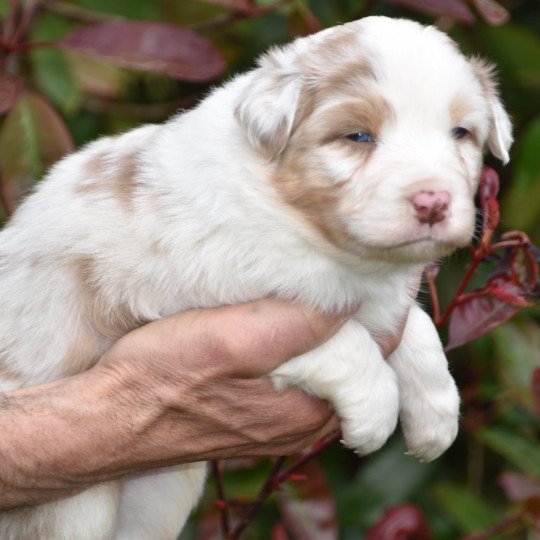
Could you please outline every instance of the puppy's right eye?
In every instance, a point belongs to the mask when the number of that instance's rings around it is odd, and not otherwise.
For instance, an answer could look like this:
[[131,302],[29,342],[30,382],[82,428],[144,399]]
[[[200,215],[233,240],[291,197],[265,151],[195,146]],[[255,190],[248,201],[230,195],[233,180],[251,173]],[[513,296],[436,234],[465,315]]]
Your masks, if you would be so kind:
[[346,136],[349,139],[356,142],[369,143],[371,143],[375,142],[373,137],[370,133],[366,132],[359,132],[357,133],[353,133]]

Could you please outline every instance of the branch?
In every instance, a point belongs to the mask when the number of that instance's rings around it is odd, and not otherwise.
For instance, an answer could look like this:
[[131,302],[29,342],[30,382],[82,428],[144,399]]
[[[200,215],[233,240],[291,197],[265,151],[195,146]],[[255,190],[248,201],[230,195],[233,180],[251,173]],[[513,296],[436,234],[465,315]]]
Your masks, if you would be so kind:
[[226,498],[223,484],[221,462],[217,460],[211,461],[212,469],[215,482],[218,499],[216,503],[220,511],[221,521],[221,527],[224,539],[229,536],[230,528],[230,524],[229,507]]

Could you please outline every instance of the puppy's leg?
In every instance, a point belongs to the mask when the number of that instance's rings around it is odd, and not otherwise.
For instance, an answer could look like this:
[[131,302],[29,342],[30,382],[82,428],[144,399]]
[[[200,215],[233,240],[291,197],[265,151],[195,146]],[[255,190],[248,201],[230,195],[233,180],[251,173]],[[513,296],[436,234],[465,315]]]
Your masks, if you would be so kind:
[[397,374],[400,394],[400,420],[409,451],[423,461],[433,460],[445,451],[457,436],[459,412],[459,397],[455,383],[448,370],[448,366],[438,334],[429,316],[418,305],[413,304],[409,313],[402,340],[398,348],[391,356],[388,361]]
[[122,496],[116,532],[113,540],[174,540],[179,534],[192,510],[199,500],[203,490],[206,473],[206,463],[198,462],[174,467],[170,467],[138,475],[125,480]]
[[362,455],[375,451],[383,445],[396,426],[399,406],[397,382],[393,371],[384,360],[378,347],[366,329],[355,320],[349,320],[336,335],[320,347],[285,363],[272,373],[272,378],[276,387],[283,388],[291,384],[296,384],[312,394],[329,401],[340,418],[344,443]]

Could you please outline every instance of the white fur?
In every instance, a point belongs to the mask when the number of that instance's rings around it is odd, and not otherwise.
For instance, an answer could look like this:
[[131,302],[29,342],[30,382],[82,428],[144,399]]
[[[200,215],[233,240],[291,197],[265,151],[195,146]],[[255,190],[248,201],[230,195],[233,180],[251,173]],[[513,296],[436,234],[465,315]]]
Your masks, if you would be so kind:
[[[395,428],[399,409],[409,450],[422,459],[433,459],[449,446],[457,433],[458,395],[431,320],[416,306],[409,288],[412,277],[425,263],[467,243],[473,233],[475,192],[481,165],[481,151],[471,143],[452,141],[449,103],[461,93],[474,105],[465,123],[505,161],[511,141],[510,122],[495,94],[486,97],[469,64],[442,32],[407,21],[374,17],[324,31],[263,56],[259,67],[217,89],[194,110],[180,114],[164,125],[142,127],[117,137],[100,139],[60,162],[21,207],[0,236],[0,366],[14,375],[0,379],[0,390],[42,383],[89,368],[119,336],[114,325],[125,312],[140,320],[153,320],[190,308],[233,304],[275,295],[331,310],[362,303],[357,315],[327,344],[280,367],[273,375],[277,385],[297,384],[332,403],[342,420],[344,443],[363,454],[378,449]],[[364,55],[372,62],[377,80],[367,82],[355,73],[347,73],[348,83],[358,78],[358,96],[367,89],[385,97],[396,114],[384,126],[368,163],[338,145],[314,145],[308,151],[318,172],[326,170],[328,181],[345,184],[332,223],[349,236],[345,245],[327,240],[302,211],[286,203],[272,180],[295,129],[295,117],[304,87],[316,90],[322,76],[340,68],[340,63]],[[204,466],[196,465],[149,473],[92,489],[76,497],[28,510],[0,515],[0,538],[22,540],[44,522],[55,531],[51,539],[172,539],[178,533],[203,488]],[[431,227],[416,221],[409,197],[420,189],[447,190],[453,199],[448,219]],[[393,333],[412,305],[402,343],[387,364],[373,338]],[[115,192],[114,183],[122,163],[137,155],[137,182],[128,196]],[[330,63],[318,59],[318,48],[340,35],[351,36],[350,44]],[[319,112],[343,102],[338,91],[317,105]],[[306,119],[315,138],[323,127],[315,114]],[[82,288],[79,266],[90,261],[92,273]],[[105,155],[110,157],[97,173],[87,173]],[[76,365],[71,362],[74,346],[79,355]]]

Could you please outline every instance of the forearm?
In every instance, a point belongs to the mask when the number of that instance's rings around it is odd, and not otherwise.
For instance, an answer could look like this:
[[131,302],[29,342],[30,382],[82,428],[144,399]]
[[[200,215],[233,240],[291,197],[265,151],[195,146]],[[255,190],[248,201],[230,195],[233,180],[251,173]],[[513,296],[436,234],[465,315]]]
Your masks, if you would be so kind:
[[82,490],[98,482],[118,476],[124,472],[119,466],[118,457],[124,448],[129,446],[137,428],[131,411],[120,402],[121,394],[111,381],[101,381],[93,371],[37,387],[0,394],[0,508],[7,508],[24,504],[32,504],[66,496]]

